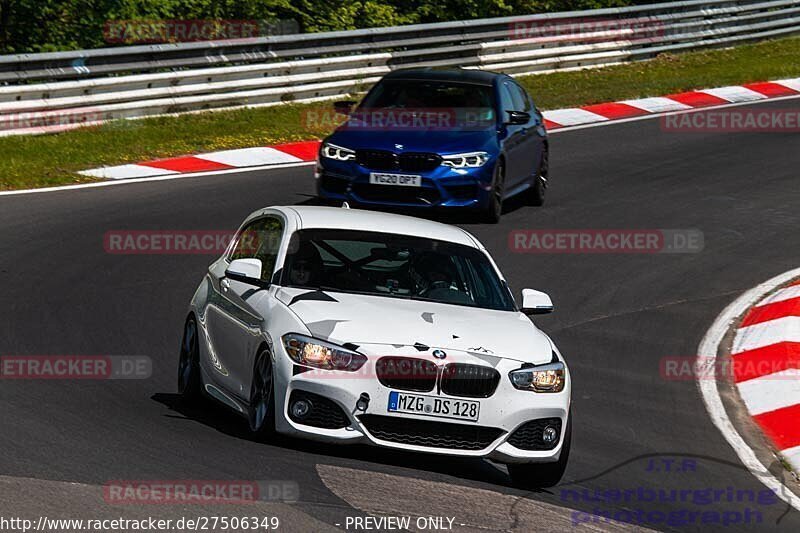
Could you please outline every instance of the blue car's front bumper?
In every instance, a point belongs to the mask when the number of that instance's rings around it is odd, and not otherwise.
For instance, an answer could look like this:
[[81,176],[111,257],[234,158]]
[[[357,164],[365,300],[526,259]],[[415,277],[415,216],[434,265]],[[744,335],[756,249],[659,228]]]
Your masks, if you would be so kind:
[[[491,187],[494,162],[494,157],[478,168],[455,169],[445,166],[438,166],[432,170],[418,172],[370,170],[353,161],[340,161],[321,157],[317,169],[317,193],[323,199],[335,201],[346,201],[356,204],[393,207],[451,208],[480,208],[487,204]],[[370,172],[416,175],[422,176],[421,187],[370,184]]]

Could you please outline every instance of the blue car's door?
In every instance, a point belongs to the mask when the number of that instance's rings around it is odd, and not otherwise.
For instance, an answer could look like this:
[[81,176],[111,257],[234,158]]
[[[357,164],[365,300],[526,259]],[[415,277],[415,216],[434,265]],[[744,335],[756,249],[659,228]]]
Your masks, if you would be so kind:
[[502,81],[499,86],[500,100],[500,117],[503,123],[500,129],[501,140],[506,159],[505,172],[505,188],[507,192],[526,178],[526,152],[525,140],[527,133],[527,126],[508,123],[509,118],[508,111],[522,111],[517,106],[521,104],[513,98],[512,81]]
[[521,160],[515,164],[519,165],[518,181],[507,184],[511,187],[529,182],[538,172],[543,150],[545,131],[542,123],[543,119],[534,106],[529,96],[525,90],[513,81],[508,81],[512,98],[519,111],[523,111],[529,114],[531,118],[527,124],[522,126],[522,139],[521,144],[523,148],[520,152]]

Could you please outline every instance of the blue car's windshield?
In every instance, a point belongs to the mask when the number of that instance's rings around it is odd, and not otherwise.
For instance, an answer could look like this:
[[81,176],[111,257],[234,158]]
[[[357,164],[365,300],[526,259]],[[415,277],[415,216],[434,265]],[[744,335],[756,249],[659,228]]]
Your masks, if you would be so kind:
[[359,107],[360,110],[395,108],[433,109],[440,108],[470,109],[483,108],[491,111],[494,107],[493,103],[494,99],[492,87],[480,85],[435,81],[405,80],[384,80],[377,85],[365,98]]
[[299,230],[293,235],[282,271],[281,283],[285,286],[420,300],[506,311],[514,310],[514,304],[507,286],[499,277],[486,255],[478,249],[463,245],[417,237],[375,232],[323,229]]

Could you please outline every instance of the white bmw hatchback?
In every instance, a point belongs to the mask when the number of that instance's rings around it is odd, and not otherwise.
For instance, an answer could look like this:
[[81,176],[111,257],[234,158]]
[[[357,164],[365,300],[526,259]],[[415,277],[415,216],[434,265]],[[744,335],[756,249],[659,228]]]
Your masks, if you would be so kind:
[[263,437],[275,432],[334,443],[363,443],[418,452],[481,457],[507,464],[512,479],[519,487],[549,486],[558,482],[566,467],[571,438],[571,381],[567,366],[552,340],[535,326],[527,315],[553,311],[548,295],[529,289],[522,290],[522,306],[517,306],[502,275],[481,243],[461,228],[404,216],[340,208],[295,206],[265,208],[248,216],[223,256],[212,264],[192,299],[183,334],[179,367],[179,393],[189,401],[204,393],[249,419],[250,429]]

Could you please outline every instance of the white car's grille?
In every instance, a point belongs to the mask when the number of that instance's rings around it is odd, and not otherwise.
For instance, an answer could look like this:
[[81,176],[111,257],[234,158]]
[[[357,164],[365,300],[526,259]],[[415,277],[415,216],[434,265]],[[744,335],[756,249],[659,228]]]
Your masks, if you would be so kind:
[[404,357],[382,357],[376,363],[376,374],[381,384],[389,388],[419,392],[432,392],[436,383],[438,368],[436,364],[431,361],[423,359]]
[[493,368],[486,366],[458,363],[450,363],[440,369],[433,361],[416,358],[391,356],[380,358],[376,363],[376,374],[379,380],[384,386],[394,389],[418,392],[430,392],[434,390],[438,380],[441,392],[452,396],[478,398],[486,398],[493,395],[500,381],[500,374]]
[[493,395],[500,381],[500,374],[493,368],[485,366],[456,363],[452,363],[445,366],[441,379],[441,390],[448,395],[466,397],[485,398]]
[[481,450],[487,448],[504,433],[503,429],[463,424],[447,423],[378,415],[361,415],[359,419],[371,435],[377,439],[391,442],[435,448],[466,450]]

